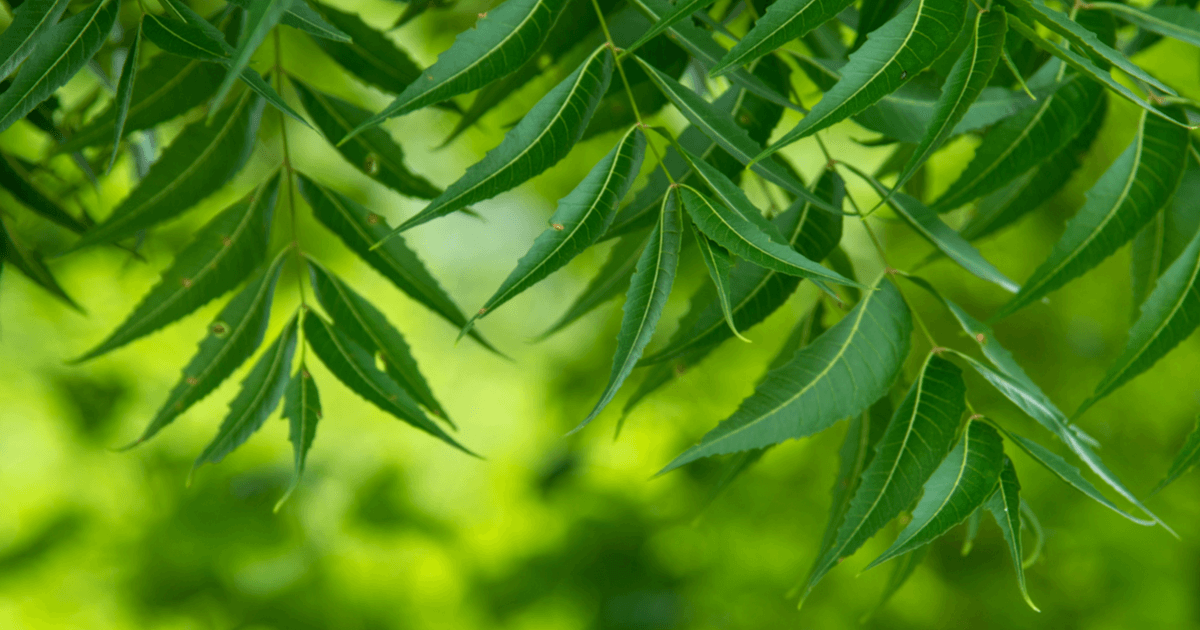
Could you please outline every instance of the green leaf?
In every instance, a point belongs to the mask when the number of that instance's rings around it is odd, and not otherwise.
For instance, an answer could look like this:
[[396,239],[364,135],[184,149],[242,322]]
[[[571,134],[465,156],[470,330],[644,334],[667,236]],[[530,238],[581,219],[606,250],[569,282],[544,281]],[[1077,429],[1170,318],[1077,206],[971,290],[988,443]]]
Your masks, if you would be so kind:
[[710,163],[691,154],[686,148],[680,147],[683,155],[697,176],[707,187],[707,191],[713,195],[713,200],[732,210],[751,223],[776,243],[787,244],[779,231],[748,198],[743,190],[725,175],[721,170]]
[[276,505],[276,512],[290,496],[299,484],[305,467],[307,455],[313,443],[318,423],[323,415],[318,391],[315,381],[302,360],[298,371],[292,377],[284,393],[283,417],[289,421],[289,441],[293,444],[294,460],[294,473],[292,483]]
[[1151,492],[1152,496],[1194,468],[1200,460],[1200,419],[1193,431],[1189,434],[1179,452],[1176,456],[1163,480],[1159,482]]
[[382,410],[408,424],[433,436],[469,454],[475,455],[456,441],[425,415],[416,402],[401,386],[375,367],[375,360],[371,353],[340,330],[333,327],[319,316],[310,312],[304,319],[304,329],[305,339],[324,365],[347,387]]
[[639,259],[629,285],[611,373],[608,384],[594,408],[575,430],[579,430],[591,422],[612,399],[635,366],[652,337],[674,281],[682,242],[682,216],[679,206],[678,193],[665,196],[660,219]]
[[892,190],[899,190],[952,133],[990,81],[1001,56],[1007,31],[1006,14],[1001,7],[994,10],[977,13],[971,30],[969,43],[952,68],[944,86],[933,117],[920,142],[898,177]]
[[950,47],[964,24],[966,3],[956,0],[913,0],[902,11],[873,33],[859,50],[850,55],[850,60],[842,70],[840,81],[828,91],[795,128],[753,159],[761,160],[782,148],[863,110],[898,88],[926,68]]
[[133,88],[138,68],[139,51],[142,32],[142,24],[140,21],[133,40],[128,50],[126,58],[119,81],[116,99],[116,115],[112,153],[105,172],[110,172],[117,157],[119,143],[124,134],[124,127],[128,114],[131,101]]
[[1122,19],[1143,29],[1196,46],[1200,46],[1200,16],[1195,9],[1184,6],[1153,6],[1145,9],[1109,2],[1090,2],[1086,8],[1108,10]]
[[131,236],[139,231],[175,217],[209,196],[233,177],[247,161],[253,149],[264,100],[246,93],[239,100],[226,107],[210,125],[201,120],[188,125],[162,154],[138,185],[102,224],[85,233],[71,250],[115,241]]
[[1132,248],[1131,272],[1133,288],[1133,317],[1137,319],[1140,307],[1153,288],[1158,278],[1177,259],[1200,229],[1200,205],[1193,203],[1200,193],[1200,170],[1194,162],[1189,162],[1180,185],[1168,205],[1135,237]]
[[655,37],[663,33],[669,28],[682,20],[690,18],[693,13],[705,9],[716,0],[678,0],[665,14],[653,22],[652,26],[633,43],[624,50],[626,54],[631,53]]
[[55,202],[48,198],[35,188],[29,180],[28,176],[17,171],[7,156],[0,155],[0,187],[8,191],[14,198],[37,214],[74,232],[79,233],[84,231],[89,227],[84,223],[68,213]]
[[69,0],[28,0],[16,8],[12,20],[0,36],[0,80],[7,78],[30,54],[38,43],[41,36],[55,26],[69,4]]
[[747,33],[721,60],[709,73],[713,76],[719,76],[763,56],[804,35],[830,20],[853,2],[850,0],[778,0],[769,5],[762,16]]
[[229,411],[213,440],[208,444],[194,462],[191,475],[205,463],[217,463],[247,440],[261,427],[278,406],[288,382],[297,338],[297,314],[287,322],[277,338],[266,350],[243,381],[239,392],[229,405]]
[[1050,8],[1041,0],[1011,0],[1011,4],[1023,18],[1035,20],[1076,48],[1098,59],[1102,59],[1123,71],[1127,74],[1168,94],[1177,94],[1171,88],[1132,62],[1121,53],[1099,39],[1095,33],[1070,18],[1067,14]]
[[345,144],[338,144],[354,127],[370,116],[369,112],[343,100],[310,88],[294,77],[289,77],[305,109],[320,131],[346,160],[360,171],[403,195],[427,199],[436,198],[442,191],[422,177],[411,172],[405,164],[403,150],[386,131],[379,129],[367,129]]
[[591,245],[606,232],[615,215],[617,207],[628,191],[641,167],[646,145],[646,137],[639,128],[633,127],[566,197],[561,199],[555,212],[549,219],[550,228],[538,236],[530,250],[521,258],[516,267],[467,324],[469,330],[474,321],[490,313],[513,297],[532,286],[563,266]]
[[74,361],[86,361],[123,346],[180,319],[235,287],[265,260],[273,212],[277,198],[280,177],[277,173],[259,188],[249,203],[236,203],[217,215],[197,233],[192,243],[179,253],[172,265],[127,318],[99,345]]
[[732,334],[744,341],[750,342],[738,332],[733,318],[731,298],[730,273],[734,263],[728,251],[713,242],[707,237],[693,224],[693,232],[697,245],[714,286],[722,312]]
[[747,450],[815,434],[848,416],[857,415],[885,394],[898,375],[910,348],[912,323],[908,309],[895,286],[882,277],[846,317],[792,357],[788,363],[770,373],[733,415],[703,437],[700,442],[679,456],[662,470],[661,474],[703,457]]
[[1043,262],[1021,289],[994,317],[1001,318],[1059,288],[1093,268],[1136,235],[1171,198],[1179,184],[1187,161],[1188,133],[1186,129],[1142,112],[1133,141],[1101,177],[1088,193],[1085,204],[1071,221],[1048,259]]
[[229,61],[229,69],[210,106],[210,121],[224,102],[231,88],[247,67],[251,58],[272,28],[278,24],[284,13],[292,4],[294,0],[247,0],[246,17],[242,36]]
[[105,42],[117,18],[119,0],[97,0],[94,4],[44,31],[40,36],[7,90],[0,94],[0,133],[24,117],[82,69]]
[[749,165],[751,169],[769,181],[789,192],[830,211],[841,213],[840,209],[831,207],[827,202],[818,198],[805,188],[801,182],[778,162],[770,160],[750,164],[753,155],[759,151],[759,145],[748,135],[746,131],[716,107],[639,57],[635,56],[646,72],[685,118],[740,162]]
[[[800,282],[798,276],[771,270],[744,260],[736,263],[731,275],[731,310],[737,330],[746,331],[764,320],[781,307],[795,291]],[[797,200],[788,209],[773,220],[774,227],[784,238],[785,243],[810,260],[822,260],[836,247],[842,236],[842,216],[829,213],[801,200]],[[696,305],[697,315],[691,325],[680,329],[682,334],[671,339],[664,348],[644,360],[645,364],[669,360],[689,354],[698,349],[714,347],[731,337],[719,304],[706,300]],[[836,206],[841,204],[845,194],[844,183],[834,170],[827,170],[817,184],[816,194],[828,199]]]
[[835,542],[820,560],[804,586],[802,602],[821,578],[841,560],[852,554],[887,523],[919,497],[922,484],[929,478],[950,449],[965,410],[965,386],[959,368],[935,354],[929,354],[919,375],[890,422],[876,449],[875,456],[865,471],[841,525]]
[[[297,173],[300,192],[312,208],[315,217],[342,240],[348,247],[402,291],[458,328],[466,324],[466,317],[401,237],[392,237],[383,246],[372,250],[371,246],[391,231],[384,218],[338,192],[324,188],[302,174]],[[469,335],[490,351],[497,352],[476,330]]]
[[1184,251],[1159,279],[1154,289],[1142,305],[1140,316],[1130,329],[1125,349],[1097,386],[1094,393],[1080,405],[1074,416],[1079,416],[1097,402],[1148,369],[1190,335],[1200,324],[1200,232],[1194,236]]
[[[344,68],[366,83],[389,93],[399,94],[421,76],[421,68],[386,36],[367,25],[355,14],[343,12],[318,2],[317,7],[323,16],[352,37],[345,42],[322,40],[315,41],[323,51]],[[361,120],[354,123],[356,127],[368,118],[369,114]]]
[[945,213],[1000,188],[1008,182],[1038,166],[1070,144],[1087,123],[1097,102],[1103,99],[1103,91],[1097,84],[1080,76],[1073,76],[1037,104],[999,123],[986,134],[967,167],[947,190],[931,207],[938,213]]
[[489,12],[481,15],[475,27],[458,35],[453,45],[439,56],[437,61],[423,72],[423,78],[407,86],[389,106],[354,130],[351,135],[380,124],[386,119],[399,116],[480,88],[515,71],[540,48],[567,0],[508,0]]
[[971,513],[966,522],[963,544],[961,550],[961,555],[964,557],[968,555],[972,549],[980,528],[984,508],[978,508]]
[[448,416],[421,373],[408,345],[401,333],[390,324],[382,313],[368,301],[349,287],[346,283],[310,258],[308,264],[314,292],[326,313],[331,317],[338,330],[356,342],[369,353],[380,358],[387,374],[407,391],[417,402],[436,415],[448,420]]
[[1022,596],[1027,604],[1035,611],[1041,612],[1028,596],[1023,564],[1024,560],[1021,537],[1019,483],[1015,469],[1010,459],[1005,457],[998,487],[985,504],[986,508],[993,516],[1002,533],[1010,552]]
[[727,207],[708,198],[689,186],[680,186],[679,191],[685,209],[701,231],[715,242],[739,257],[764,268],[813,280],[819,284],[825,281],[852,286],[863,286],[856,282],[822,266],[790,247],[773,240],[754,223]]
[[284,262],[291,250],[286,249],[281,251],[266,268],[259,271],[247,284],[222,310],[210,324],[197,352],[184,369],[182,378],[169,394],[165,402],[139,438],[124,448],[130,448],[147,441],[194,404],[209,394],[251,356],[262,342],[269,320],[274,289]]
[[[351,36],[325,20],[303,0],[292,0],[289,6],[280,19],[280,23],[300,30],[321,39],[343,42],[351,42]],[[229,3],[244,9],[249,9],[254,0],[229,0]]]
[[619,295],[624,287],[628,286],[628,280],[633,272],[642,250],[647,241],[642,232],[621,237],[610,251],[608,258],[599,271],[559,319],[536,339],[542,340],[570,325],[605,302]]
[[613,63],[611,51],[603,46],[598,48],[576,70],[542,98],[503,139],[500,145],[488,152],[480,162],[468,168],[464,176],[450,186],[421,211],[397,227],[394,233],[398,233],[512,189],[539,174],[563,159],[580,138],[611,78]]
[[17,240],[2,217],[0,217],[0,258],[7,261],[35,283],[76,310],[82,312],[83,310],[63,289],[45,264],[40,254],[28,248]]
[[1003,444],[996,430],[983,421],[970,420],[960,440],[925,483],[922,495],[912,513],[912,519],[889,548],[869,565],[868,569],[927,544],[940,537],[965,520],[991,496],[1000,476],[1004,461]]

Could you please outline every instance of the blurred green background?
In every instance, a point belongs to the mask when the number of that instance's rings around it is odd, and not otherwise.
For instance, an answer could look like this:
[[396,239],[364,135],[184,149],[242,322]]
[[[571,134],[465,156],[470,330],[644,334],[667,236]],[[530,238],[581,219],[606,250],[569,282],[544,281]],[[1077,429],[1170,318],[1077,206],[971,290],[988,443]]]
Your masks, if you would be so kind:
[[[635,410],[618,442],[611,439],[623,396],[587,431],[563,437],[587,413],[606,380],[621,308],[616,300],[547,342],[527,342],[555,320],[604,259],[605,244],[507,305],[479,327],[514,360],[492,356],[402,295],[352,256],[299,206],[301,244],[371,298],[405,334],[435,392],[461,426],[459,438],[487,459],[469,458],[390,418],[349,392],[312,361],[325,412],[302,487],[277,514],[271,509],[291,479],[291,453],[285,423],[274,420],[220,466],[202,468],[186,488],[190,463],[212,434],[247,367],[154,440],[125,454],[111,450],[135,436],[158,407],[221,302],[125,349],[78,367],[66,364],[117,325],[203,220],[250,189],[258,176],[279,162],[278,118],[268,113],[258,156],[237,180],[145,242],[146,265],[115,249],[94,249],[51,262],[66,287],[88,310],[87,316],[67,310],[17,273],[3,274],[0,302],[0,628],[29,629],[657,629],[856,628],[875,607],[889,568],[856,575],[895,535],[895,524],[825,579],[800,612],[784,594],[805,574],[819,544],[844,426],[774,449],[722,495],[711,501],[715,466],[703,463],[655,480],[652,473],[737,407],[813,297],[807,286],[743,343],[732,341]],[[970,556],[960,555],[962,528],[937,543],[910,581],[865,628],[1200,628],[1200,474],[1185,477],[1149,503],[1183,538],[1128,522],[1083,497],[1016,452],[1025,496],[1046,528],[1045,550],[1027,574],[1039,615],[1022,604],[999,530],[987,519]],[[1060,406],[1071,408],[1086,396],[1122,347],[1131,315],[1127,250],[1079,281],[1000,324],[997,335]],[[476,207],[486,219],[450,216],[405,235],[466,312],[483,303],[540,231],[559,199],[616,140],[609,133],[581,144],[566,161],[531,183]],[[1080,425],[1103,442],[1102,457],[1136,492],[1146,492],[1161,477],[1200,405],[1200,344],[1192,338],[1156,367],[1090,411]],[[1064,192],[1011,231],[982,245],[983,253],[1013,278],[1024,279],[1048,252],[1087,188],[1130,138],[1130,109],[1114,101],[1098,146]],[[563,74],[551,71],[446,149],[434,150],[456,121],[454,114],[430,109],[386,124],[408,151],[410,166],[439,184],[449,183],[498,140],[500,132]],[[314,132],[290,124],[297,168],[362,201],[394,223],[421,208],[371,182],[332,153]],[[308,39],[284,37],[285,64],[323,89],[378,110],[389,98],[347,79]],[[486,6],[463,0],[454,9],[428,13],[393,35],[426,64]],[[1005,296],[943,261],[922,272],[977,316],[991,313]],[[1192,97],[1199,97],[1196,49],[1162,42],[1137,59]],[[975,406],[1007,426],[1050,445],[1051,439],[976,379],[968,393]],[[835,156],[866,167],[881,164],[889,152],[854,143],[872,134],[845,122],[826,137]],[[907,269],[929,253],[929,245],[883,215],[879,224],[894,264]],[[961,138],[938,158],[928,183],[936,194],[966,164],[973,141]],[[882,267],[859,227],[848,220],[846,243],[861,277],[873,277]],[[942,343],[964,345],[953,323],[925,296],[908,291]],[[692,259],[663,321],[665,334],[705,276]],[[132,185],[133,162],[124,157],[97,193],[109,209]],[[403,5],[381,1],[346,3],[377,27],[388,27]],[[809,139],[785,152],[809,179],[825,162]],[[294,279],[283,278],[268,339],[298,302]],[[35,157],[46,140],[19,130],[4,137],[4,149]],[[869,204],[875,198],[852,181],[851,192]],[[81,93],[92,78],[82,74],[69,86]],[[282,209],[276,232],[288,232]],[[1176,202],[1200,203],[1193,193]]]

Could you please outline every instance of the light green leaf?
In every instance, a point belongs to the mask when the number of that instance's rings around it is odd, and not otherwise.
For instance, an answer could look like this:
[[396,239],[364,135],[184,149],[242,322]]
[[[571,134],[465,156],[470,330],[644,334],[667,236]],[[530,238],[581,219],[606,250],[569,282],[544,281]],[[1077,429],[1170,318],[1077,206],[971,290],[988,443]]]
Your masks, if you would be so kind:
[[[390,238],[384,245],[376,249],[370,247],[391,232],[384,218],[338,192],[323,187],[298,172],[299,190],[313,210],[314,216],[341,239],[344,244],[402,291],[458,328],[466,324],[466,317],[400,236]],[[469,335],[490,351],[497,352],[476,330]]]
[[1143,29],[1196,46],[1200,46],[1200,13],[1188,6],[1152,6],[1146,9],[1109,2],[1091,2],[1086,7],[1090,9],[1103,9],[1113,13],[1122,19]]
[[[389,93],[399,94],[421,76],[421,68],[404,51],[399,48],[385,35],[371,28],[355,14],[343,12],[318,2],[317,7],[321,14],[338,27],[351,35],[352,39],[345,42],[322,40],[315,42],[340,65],[366,83]],[[363,119],[355,122],[355,128],[370,116],[369,112]]]
[[634,233],[622,237],[613,246],[606,261],[596,275],[556,322],[535,339],[543,340],[573,323],[593,310],[598,306],[620,294],[623,288],[628,287],[628,281],[635,268],[639,255],[647,241],[643,233]]
[[205,463],[217,464],[258,430],[278,406],[288,382],[297,338],[297,314],[287,322],[274,343],[269,346],[243,381],[239,392],[229,405],[229,411],[218,430],[217,434],[196,459],[189,476]]
[[71,250],[115,241],[131,236],[141,230],[178,216],[216,191],[237,173],[248,159],[253,148],[264,101],[246,92],[239,100],[226,107],[210,125],[203,121],[193,122],[182,131],[154,164],[146,176],[104,223],[85,233]]
[[610,50],[603,46],[598,48],[577,69],[543,97],[504,138],[500,145],[488,152],[480,162],[468,168],[467,172],[421,211],[397,227],[395,234],[436,218],[441,217],[511,189],[539,174],[563,159],[580,138],[611,78],[614,58]]
[[864,473],[838,532],[836,541],[821,558],[804,586],[802,602],[821,578],[841,560],[852,554],[887,523],[919,497],[922,484],[929,478],[950,449],[965,410],[965,388],[960,369],[945,359],[931,353],[926,359],[919,375],[894,415],[879,443],[874,457]]
[[682,242],[683,219],[679,206],[678,192],[672,192],[665,197],[659,222],[639,258],[629,285],[609,382],[594,408],[575,430],[579,430],[591,422],[612,399],[637,363],[653,335],[674,281]]
[[959,441],[925,483],[921,498],[912,512],[912,519],[889,548],[869,565],[868,569],[927,544],[940,537],[965,520],[991,496],[1000,476],[1004,461],[1003,447],[1000,435],[984,421],[970,420]]
[[986,508],[993,516],[1002,533],[1010,552],[1022,596],[1027,604],[1035,611],[1041,612],[1033,603],[1028,594],[1024,572],[1024,561],[1021,537],[1019,482],[1012,461],[1005,457],[997,489],[985,504]]
[[247,284],[222,310],[210,324],[197,352],[184,369],[182,378],[169,394],[165,402],[139,438],[124,448],[130,448],[147,441],[194,404],[209,394],[251,356],[262,342],[269,320],[272,300],[276,283],[284,261],[292,251],[286,248],[264,269],[260,270]]
[[45,30],[40,36],[9,87],[0,96],[0,133],[22,118],[50,96],[86,65],[106,40],[117,18],[119,0],[98,0],[85,9]]
[[885,394],[898,375],[910,348],[912,323],[909,311],[896,287],[882,277],[846,317],[792,357],[787,364],[769,373],[753,394],[742,402],[737,411],[663,469],[660,474],[704,457],[752,449],[812,435],[827,428],[845,417],[857,415]]
[[689,186],[680,186],[679,191],[685,209],[701,231],[715,242],[739,257],[763,268],[810,279],[818,283],[827,282],[861,287],[862,285],[818,264],[792,248],[773,240],[755,224],[729,208],[708,198]]
[[1163,480],[1151,491],[1151,497],[1165,487],[1193,469],[1200,460],[1200,419],[1196,426],[1186,439],[1185,442],[1176,456]]
[[542,233],[497,290],[468,322],[464,332],[472,326],[474,321],[490,313],[513,297],[532,286],[563,266],[591,245],[608,230],[616,213],[616,208],[627,193],[641,167],[646,145],[646,137],[639,128],[633,127],[589,173],[572,192],[560,200],[556,210],[549,220],[550,228]]
[[283,417],[289,421],[289,441],[293,444],[294,460],[294,473],[292,483],[276,505],[276,512],[290,496],[299,484],[305,467],[307,455],[313,443],[317,426],[323,415],[318,391],[315,381],[302,360],[298,371],[292,377],[284,393]]
[[231,88],[247,67],[251,58],[272,28],[276,26],[283,15],[292,5],[293,0],[247,0],[246,19],[242,37],[230,58],[228,65],[229,69],[210,106],[210,121],[223,104]]
[[[280,23],[297,29],[319,38],[342,42],[350,42],[352,36],[327,22],[303,0],[292,0],[289,6],[280,19]],[[229,3],[244,9],[249,9],[253,0],[229,0]]]
[[804,35],[833,18],[850,4],[852,0],[779,0],[770,4],[762,16],[747,33],[721,60],[709,73],[713,76],[719,76],[763,56]]
[[1164,272],[1151,293],[1142,305],[1140,316],[1129,331],[1129,337],[1124,351],[1097,386],[1094,393],[1082,403],[1074,415],[1077,417],[1097,402],[1148,369],[1190,335],[1200,324],[1200,233],[1197,233],[1174,263]]
[[1142,112],[1134,140],[1101,177],[1088,193],[1085,204],[1070,222],[1050,257],[1037,269],[1018,294],[996,314],[997,319],[1007,315],[1059,288],[1093,268],[1136,235],[1171,198],[1179,184],[1187,161],[1188,133],[1186,129]]
[[128,49],[126,58],[119,81],[115,104],[116,104],[116,115],[112,153],[105,172],[110,172],[118,154],[118,146],[124,134],[124,127],[128,114],[138,67],[139,50],[142,32],[142,25],[140,21],[138,28],[135,32],[133,41]]
[[652,26],[633,43],[624,50],[626,54],[633,52],[680,21],[690,18],[693,13],[705,9],[716,0],[677,0],[665,14],[653,22]]
[[349,287],[346,283],[310,258],[308,264],[314,292],[326,313],[331,317],[338,330],[356,342],[369,353],[380,358],[386,373],[421,405],[453,426],[444,409],[438,401],[421,373],[408,345],[401,333],[390,324],[382,313],[368,301]]
[[762,160],[780,149],[863,110],[893,92],[931,64],[948,49],[962,28],[965,18],[966,3],[956,0],[913,0],[906,8],[870,35],[866,43],[852,55],[841,73],[841,80],[827,92],[795,128],[753,159]]
[[13,166],[17,163],[12,161],[6,156],[0,154],[0,187],[6,190],[18,201],[42,217],[77,233],[85,231],[88,227],[84,222],[68,213],[55,202],[44,195],[32,185],[27,172],[23,173]]
[[294,77],[289,77],[305,109],[320,131],[346,160],[360,171],[401,194],[426,199],[434,198],[443,191],[422,177],[411,172],[405,164],[403,150],[386,131],[379,129],[367,129],[345,144],[338,144],[354,127],[370,116],[369,112],[343,100],[310,88]]
[[425,415],[416,402],[401,386],[375,367],[375,360],[371,353],[340,330],[332,326],[315,313],[309,312],[304,319],[304,332],[306,341],[325,366],[347,387],[382,410],[408,424],[433,436],[469,454],[475,455],[456,441]]
[[439,56],[437,61],[423,72],[423,77],[410,85],[385,109],[361,125],[351,135],[381,123],[388,118],[396,117],[480,88],[515,71],[539,49],[567,0],[507,0],[488,13],[481,14],[476,26],[460,34],[450,48]]
[[16,8],[12,20],[0,36],[0,80],[6,79],[33,50],[42,34],[53,28],[69,4],[69,0],[28,0]]
[[191,244],[178,254],[171,267],[163,273],[158,284],[150,290],[129,316],[98,346],[74,361],[82,362],[112,351],[182,318],[235,287],[265,260],[273,212],[277,198],[280,175],[276,174],[258,188],[250,202],[234,204],[215,217],[198,232]]
[[1104,98],[1102,89],[1095,83],[1080,76],[1073,76],[1036,104],[999,123],[986,134],[967,167],[941,197],[932,204],[931,208],[939,213],[947,212],[998,189],[1056,155],[1076,137],[1088,122],[1097,103]]

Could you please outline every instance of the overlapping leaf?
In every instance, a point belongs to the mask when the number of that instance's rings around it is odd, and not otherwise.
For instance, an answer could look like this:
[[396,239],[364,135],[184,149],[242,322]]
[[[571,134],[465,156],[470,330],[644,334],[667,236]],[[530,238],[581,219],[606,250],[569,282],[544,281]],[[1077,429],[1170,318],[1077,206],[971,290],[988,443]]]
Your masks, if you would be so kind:
[[31,280],[56,297],[77,310],[82,311],[81,307],[66,293],[45,263],[41,255],[37,252],[29,248],[15,238],[4,220],[0,217],[0,258],[15,267]]
[[119,81],[115,104],[116,108],[116,116],[114,127],[113,147],[110,159],[106,168],[106,172],[111,171],[117,156],[119,143],[124,134],[124,128],[131,102],[133,90],[139,63],[139,53],[142,34],[142,26],[140,22],[129,48]]
[[1033,603],[1027,592],[1024,570],[1024,554],[1021,538],[1019,483],[1015,469],[1010,459],[1005,457],[997,488],[984,506],[993,516],[1001,531],[1010,553],[1016,574],[1020,591],[1026,603],[1035,611],[1040,611]]
[[69,0],[29,0],[16,7],[12,20],[0,36],[0,80],[6,79],[30,54],[41,36],[55,26],[69,4]]
[[317,385],[308,370],[306,364],[302,361],[297,372],[290,380],[284,394],[283,416],[289,421],[289,440],[293,446],[294,472],[292,482],[284,495],[276,505],[276,511],[296,489],[303,474],[308,454],[314,440],[317,426],[323,415]]
[[727,250],[714,243],[693,224],[693,234],[717,295],[717,300],[730,330],[737,337],[745,341],[749,341],[740,334],[733,319],[730,277],[730,273],[734,263],[732,257]]
[[1131,271],[1133,290],[1133,316],[1136,321],[1142,304],[1160,276],[1177,259],[1200,229],[1200,205],[1193,202],[1200,197],[1200,170],[1194,162],[1190,162],[1179,187],[1167,207],[1160,211],[1133,241],[1131,260]]
[[[307,4],[306,0],[292,0],[280,18],[279,22],[307,33],[321,39],[343,42],[350,42],[353,34],[345,32],[339,29],[342,24],[335,25],[328,22]],[[244,9],[248,9],[254,0],[230,0],[230,3]]]
[[18,201],[39,215],[72,231],[77,233],[85,231],[88,226],[80,220],[68,213],[56,203],[43,194],[28,181],[28,175],[17,171],[7,157],[0,154],[0,187],[6,190]]
[[806,34],[810,31],[833,18],[850,4],[851,0],[779,0],[770,4],[761,18],[755,22],[753,27],[721,60],[710,72],[713,76],[720,76],[739,66],[745,65],[781,47],[785,44]]
[[[350,35],[348,39],[341,41],[318,39],[317,44],[340,65],[366,83],[393,94],[399,94],[421,76],[421,68],[386,36],[367,25],[355,14],[343,12],[323,4],[317,4],[318,9],[325,18]],[[352,129],[345,131],[348,133],[370,117],[369,113],[360,120],[355,121]]]
[[620,294],[622,290],[628,286],[628,281],[640,257],[640,253],[648,241],[644,233],[635,233],[620,238],[612,248],[606,261],[598,272],[557,321],[537,338],[544,339],[568,326],[600,305]]
[[[234,83],[239,79],[242,72],[248,66],[250,59],[271,30],[277,25],[279,21],[292,4],[294,0],[247,0],[245,25],[241,39],[229,59],[227,74],[219,88],[210,106],[210,120],[224,102]],[[301,3],[305,0],[297,0]]]
[[1200,47],[1200,13],[1188,6],[1154,6],[1144,9],[1133,6],[1108,2],[1091,2],[1087,7],[1091,9],[1101,9],[1109,11],[1126,21],[1148,31]]
[[672,26],[683,20],[689,19],[693,13],[703,10],[716,0],[679,0],[663,15],[654,22],[651,27],[632,44],[627,47],[627,52],[633,52],[652,39],[664,32]]
[[814,434],[849,416],[857,415],[886,393],[898,375],[910,348],[911,316],[897,288],[882,277],[846,317],[792,357],[788,363],[770,373],[733,415],[703,437],[700,442],[676,458],[662,472],[668,471],[703,457],[748,450]]

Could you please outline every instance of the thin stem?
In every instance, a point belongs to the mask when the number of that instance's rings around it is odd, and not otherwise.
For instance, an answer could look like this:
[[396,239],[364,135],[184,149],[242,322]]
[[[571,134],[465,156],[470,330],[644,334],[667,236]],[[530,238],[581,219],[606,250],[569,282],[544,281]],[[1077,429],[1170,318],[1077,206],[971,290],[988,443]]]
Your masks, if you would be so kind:
[[[300,242],[295,200],[296,190],[293,167],[290,158],[290,148],[287,130],[287,121],[282,111],[276,109],[279,119],[283,157],[283,164],[288,184],[289,213],[291,225],[291,232],[296,264],[297,282],[302,308],[307,308],[307,299],[303,280],[304,274],[304,266],[303,255]],[[277,26],[273,31],[275,48],[276,88],[279,93],[283,95],[283,83],[282,52],[280,30]]]

